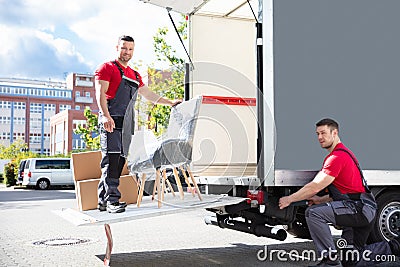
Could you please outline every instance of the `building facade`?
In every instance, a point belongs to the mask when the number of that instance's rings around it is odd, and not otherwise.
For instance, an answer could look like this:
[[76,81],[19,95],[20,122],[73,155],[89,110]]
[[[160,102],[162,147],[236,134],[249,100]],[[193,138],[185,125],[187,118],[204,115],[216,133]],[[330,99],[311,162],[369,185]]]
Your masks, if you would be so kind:
[[[77,117],[76,121],[81,124],[84,119],[83,111],[86,106],[90,107],[92,111],[97,112],[98,108],[95,100],[94,76],[90,74],[82,74],[72,73],[67,76],[66,82],[58,82],[8,78],[0,78],[0,144],[7,146],[18,139],[22,139],[28,146],[30,151],[42,154],[49,155],[55,153],[51,153],[51,131],[50,118],[58,113],[71,114]],[[73,110],[76,112],[63,112],[69,110]],[[73,122],[75,118],[70,118]]]

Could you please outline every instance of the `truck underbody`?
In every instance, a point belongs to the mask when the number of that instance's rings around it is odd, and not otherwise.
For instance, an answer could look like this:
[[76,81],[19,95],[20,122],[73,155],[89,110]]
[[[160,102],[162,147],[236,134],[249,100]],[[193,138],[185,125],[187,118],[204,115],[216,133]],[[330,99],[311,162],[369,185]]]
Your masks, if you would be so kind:
[[[277,186],[260,186],[261,182],[255,177],[231,177],[230,179],[218,177],[199,177],[198,182],[204,186],[209,193],[221,193],[226,192],[230,195],[246,198],[247,199],[239,203],[222,207],[206,209],[216,214],[210,218],[206,218],[206,223],[253,234],[281,240],[285,236],[280,230],[278,235],[277,230],[270,232],[274,226],[278,226],[283,225],[285,230],[294,235],[301,238],[310,238],[310,236],[305,218],[305,211],[308,206],[305,201],[294,204],[285,209],[279,210],[278,203],[279,198],[297,191],[306,183],[311,180],[316,175],[317,171],[299,171],[277,170],[275,174],[277,182]],[[368,242],[372,243],[384,240],[389,240],[400,235],[400,186],[397,171],[390,172],[386,171],[365,171],[371,190],[376,198],[378,205],[377,215],[374,227],[369,236]],[[392,186],[385,186],[383,181],[391,181]],[[259,231],[259,228],[270,229],[266,232]],[[207,184],[203,183],[207,180]]]

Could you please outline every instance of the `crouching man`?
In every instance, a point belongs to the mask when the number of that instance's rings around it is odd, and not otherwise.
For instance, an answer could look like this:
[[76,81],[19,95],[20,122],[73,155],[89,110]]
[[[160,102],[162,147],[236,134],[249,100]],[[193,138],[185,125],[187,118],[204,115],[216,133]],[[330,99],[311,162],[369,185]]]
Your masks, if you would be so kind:
[[[310,206],[306,211],[306,219],[310,233],[316,247],[317,254],[322,260],[316,266],[371,266],[376,255],[395,255],[400,256],[400,236],[388,242],[384,241],[372,244],[366,246],[366,242],[374,223],[377,206],[375,200],[366,183],[362,171],[354,154],[340,142],[339,134],[339,126],[337,122],[331,119],[323,119],[316,124],[316,131],[321,147],[328,150],[329,154],[325,159],[321,170],[312,181],[293,194],[280,198],[278,206],[282,209],[297,201],[308,200]],[[330,231],[329,224],[337,225],[343,227],[342,237],[348,245],[356,250],[358,257],[345,257],[355,253],[343,253],[339,256]],[[329,194],[320,197],[316,194],[327,187]],[[361,257],[366,255],[369,257]]]

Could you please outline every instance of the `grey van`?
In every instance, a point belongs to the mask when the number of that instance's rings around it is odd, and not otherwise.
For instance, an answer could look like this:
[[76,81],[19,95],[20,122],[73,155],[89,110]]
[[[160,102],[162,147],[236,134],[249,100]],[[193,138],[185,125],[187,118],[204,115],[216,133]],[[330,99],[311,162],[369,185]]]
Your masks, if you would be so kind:
[[38,189],[42,190],[47,189],[52,185],[74,185],[71,162],[71,158],[28,158],[25,163],[25,167],[23,177],[22,185],[29,186],[34,186]]

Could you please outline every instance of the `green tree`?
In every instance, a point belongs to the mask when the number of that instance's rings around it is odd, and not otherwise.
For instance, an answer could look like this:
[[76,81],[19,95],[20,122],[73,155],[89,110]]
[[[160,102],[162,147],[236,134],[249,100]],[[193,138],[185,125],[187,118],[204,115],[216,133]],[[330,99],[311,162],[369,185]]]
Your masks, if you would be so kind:
[[[153,38],[153,45],[156,56],[159,61],[167,62],[169,65],[169,70],[163,71],[171,76],[167,78],[163,77],[162,72],[153,68],[149,68],[149,88],[161,96],[171,99],[182,99],[184,96],[184,60],[177,56],[176,50],[167,42],[168,29],[164,27],[165,28],[159,28],[156,34]],[[161,105],[155,105],[147,103],[144,106],[139,103],[137,108],[145,111],[148,115],[146,120],[139,120],[139,125],[145,125],[149,128],[157,135],[161,135],[168,125],[168,120],[170,113],[170,107]],[[177,27],[179,33],[184,41],[187,39],[187,23],[183,16]]]
[[81,139],[85,142],[87,149],[92,150],[96,150],[100,148],[100,138],[98,126],[98,116],[92,112],[90,108],[86,107],[84,111],[84,115],[86,119],[86,123],[85,126],[79,125],[78,126],[74,131],[75,134],[80,134]]
[[[28,146],[22,139],[18,139],[8,146],[0,145],[0,159],[11,159],[10,163],[5,166],[3,172],[6,178],[6,179],[3,181],[9,185],[14,185],[15,181],[13,180],[17,177],[18,173],[18,167],[22,159],[37,157],[41,157],[41,154],[34,153],[28,150]],[[10,174],[13,173],[14,175]]]
[[0,145],[0,159],[14,159],[20,156],[21,154],[28,153],[28,146],[22,139],[18,139],[16,140],[8,146]]

